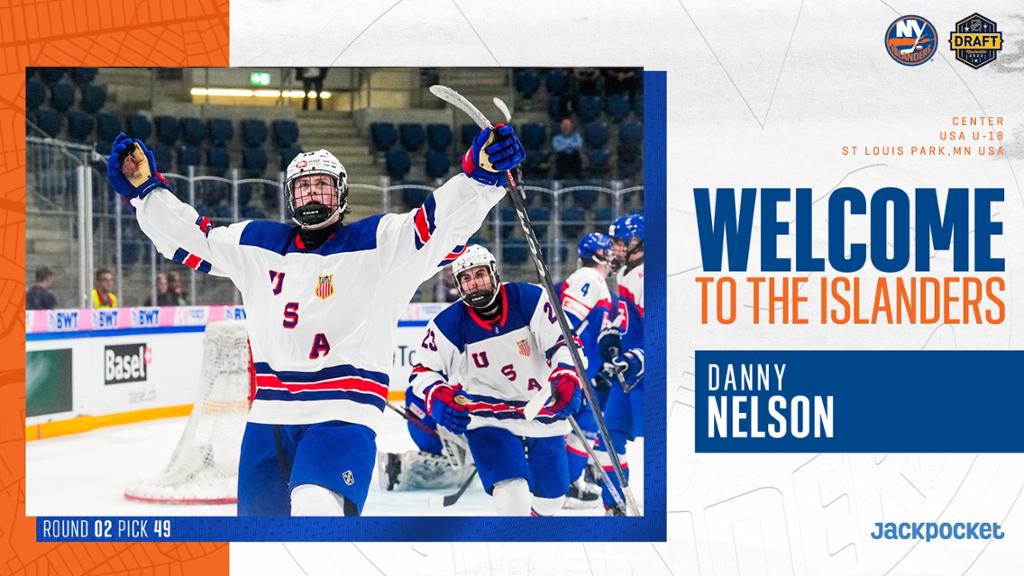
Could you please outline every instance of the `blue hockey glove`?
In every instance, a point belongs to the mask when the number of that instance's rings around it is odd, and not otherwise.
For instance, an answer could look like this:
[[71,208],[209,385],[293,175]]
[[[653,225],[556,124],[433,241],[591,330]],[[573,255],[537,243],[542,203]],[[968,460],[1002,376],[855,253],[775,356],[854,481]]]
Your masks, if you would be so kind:
[[620,354],[621,352],[621,332],[619,328],[615,326],[605,326],[599,334],[597,342],[599,354],[603,364],[600,371],[608,376],[610,380],[615,381],[618,375],[624,368],[621,364]]
[[643,349],[635,348],[625,352],[622,356],[622,361],[625,365],[625,370],[623,371],[624,389],[627,392],[642,383],[644,372],[644,358]]
[[427,388],[425,395],[428,413],[437,423],[455,434],[463,434],[466,430],[470,421],[470,415],[464,404],[468,401],[460,386],[451,386],[447,384],[435,384]]
[[505,172],[515,168],[525,159],[525,152],[511,125],[499,124],[492,129],[486,127],[474,139],[472,145],[463,156],[462,163],[463,171],[470,177],[485,184],[503,186],[508,184]]
[[157,171],[155,160],[152,153],[141,140],[129,138],[125,133],[120,133],[113,142],[113,148],[107,163],[107,171],[108,181],[117,193],[127,199],[136,198],[143,198],[153,190],[159,187],[170,189],[170,185]]

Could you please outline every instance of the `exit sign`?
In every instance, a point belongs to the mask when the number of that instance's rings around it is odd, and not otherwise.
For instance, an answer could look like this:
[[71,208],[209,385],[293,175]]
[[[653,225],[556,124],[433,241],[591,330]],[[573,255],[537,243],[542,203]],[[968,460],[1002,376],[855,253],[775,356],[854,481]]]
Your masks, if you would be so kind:
[[266,72],[250,72],[250,82],[251,86],[270,86],[270,73]]

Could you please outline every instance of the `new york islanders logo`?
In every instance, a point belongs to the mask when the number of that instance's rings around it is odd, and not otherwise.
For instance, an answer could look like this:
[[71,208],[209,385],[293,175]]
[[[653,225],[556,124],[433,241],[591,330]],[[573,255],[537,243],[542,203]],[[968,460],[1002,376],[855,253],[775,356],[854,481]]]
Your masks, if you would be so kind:
[[333,274],[329,275],[320,275],[315,289],[315,295],[324,301],[334,293]]
[[937,39],[935,27],[927,20],[917,15],[906,15],[898,18],[889,25],[885,37],[885,48],[892,59],[901,64],[908,66],[917,66],[923,64],[931,59],[937,48]]

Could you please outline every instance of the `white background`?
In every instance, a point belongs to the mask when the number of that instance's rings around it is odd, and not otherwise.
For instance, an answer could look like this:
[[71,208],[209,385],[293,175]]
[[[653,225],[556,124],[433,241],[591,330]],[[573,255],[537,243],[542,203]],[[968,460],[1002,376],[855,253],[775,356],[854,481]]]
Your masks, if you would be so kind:
[[[509,66],[628,65],[668,71],[668,433],[668,542],[651,544],[232,544],[233,574],[713,574],[717,575],[904,574],[1018,574],[1024,565],[1024,528],[1018,498],[1024,485],[1024,459],[1014,455],[695,455],[693,451],[693,350],[699,348],[995,349],[1020,348],[1023,308],[1014,301],[1022,270],[1024,202],[1019,181],[1024,177],[1024,8],[1012,2],[835,2],[820,0],[724,3],[711,0],[512,2],[451,0],[343,1],[326,6],[313,1],[234,0],[232,15],[232,65],[443,66]],[[1000,327],[795,328],[698,325],[694,277],[700,268],[691,191],[694,186],[812,186],[819,197],[840,185],[854,185],[869,193],[880,186],[1002,186],[1007,193],[997,217],[1005,223],[1005,236],[994,249],[1006,258],[1010,319]],[[842,158],[838,148],[845,144],[934,143],[953,115],[1004,115],[1007,159]],[[953,542],[873,541],[868,536],[876,521],[986,520],[1003,522],[1006,540]],[[946,39],[955,22],[976,11],[997,22],[1005,44],[997,62],[976,71],[954,60]],[[902,14],[921,14],[938,28],[939,48],[932,61],[914,69],[895,64],[884,51],[883,36],[890,22]],[[936,270],[949,270],[949,258],[938,257]]]

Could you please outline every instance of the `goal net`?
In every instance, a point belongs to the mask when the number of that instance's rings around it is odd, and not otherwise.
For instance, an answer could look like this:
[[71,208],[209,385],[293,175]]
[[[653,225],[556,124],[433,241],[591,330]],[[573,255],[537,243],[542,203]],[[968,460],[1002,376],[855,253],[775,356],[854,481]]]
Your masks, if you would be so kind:
[[136,481],[125,490],[124,495],[129,500],[156,503],[192,504],[225,504],[237,502],[237,475],[241,442],[244,430],[250,390],[249,353],[244,321],[225,321],[208,325],[205,332],[198,394],[185,430],[165,469],[158,475]]

